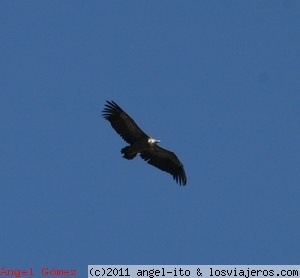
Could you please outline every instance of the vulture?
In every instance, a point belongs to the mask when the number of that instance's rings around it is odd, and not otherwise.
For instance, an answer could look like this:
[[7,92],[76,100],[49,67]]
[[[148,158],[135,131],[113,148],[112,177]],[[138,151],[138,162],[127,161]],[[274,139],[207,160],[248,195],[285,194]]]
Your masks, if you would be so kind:
[[140,154],[141,158],[151,165],[163,171],[170,173],[175,181],[181,185],[186,185],[187,179],[183,165],[174,153],[157,145],[161,141],[151,137],[145,133],[125,111],[113,101],[107,101],[101,115],[107,120],[108,120],[114,129],[129,145],[121,149],[124,158],[130,160],[134,158],[138,154]]

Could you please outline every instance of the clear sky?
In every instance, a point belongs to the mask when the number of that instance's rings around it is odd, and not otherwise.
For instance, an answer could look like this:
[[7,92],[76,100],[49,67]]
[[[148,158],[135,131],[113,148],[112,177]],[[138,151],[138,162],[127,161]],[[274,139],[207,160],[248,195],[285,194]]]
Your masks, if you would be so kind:
[[[1,203],[0,248],[1,265],[12,268],[44,267],[75,268],[85,277],[88,264],[299,264],[300,252],[300,219],[299,215],[300,177],[300,2],[291,0],[257,1],[208,1],[1,1],[0,6],[1,109],[0,162]],[[131,162],[122,158],[120,151],[126,144],[102,117],[101,113],[106,100],[114,100],[136,121],[145,132],[161,141],[160,145],[175,152],[184,165],[188,180],[186,187],[179,187],[170,175],[146,164],[139,156]]]

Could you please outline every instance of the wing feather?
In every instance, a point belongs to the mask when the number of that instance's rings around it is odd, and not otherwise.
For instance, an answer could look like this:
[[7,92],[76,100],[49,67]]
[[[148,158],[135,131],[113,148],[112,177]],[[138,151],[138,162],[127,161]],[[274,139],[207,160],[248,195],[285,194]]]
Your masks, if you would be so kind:
[[140,156],[149,164],[150,164],[158,168],[163,171],[170,173],[173,177],[174,180],[181,185],[186,185],[187,179],[183,165],[174,153],[158,146],[157,145],[153,145],[150,149],[145,151],[141,152]]
[[106,101],[105,107],[102,113],[102,116],[111,123],[112,126],[115,130],[127,143],[131,144],[138,140],[140,138],[145,136],[148,137],[148,135],[144,133],[129,115],[124,111],[113,101]]

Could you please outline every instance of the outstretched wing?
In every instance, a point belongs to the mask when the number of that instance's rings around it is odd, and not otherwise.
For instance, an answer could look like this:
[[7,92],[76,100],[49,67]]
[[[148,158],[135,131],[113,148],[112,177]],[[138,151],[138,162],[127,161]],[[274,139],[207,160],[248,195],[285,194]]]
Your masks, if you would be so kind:
[[105,107],[102,113],[102,116],[110,122],[112,126],[115,130],[127,143],[131,144],[138,140],[139,138],[144,137],[148,137],[148,135],[144,133],[129,115],[125,112],[113,101],[106,101]]
[[187,180],[183,165],[174,153],[165,149],[162,148],[156,145],[152,145],[148,150],[141,152],[140,156],[149,164],[150,164],[162,170],[171,174],[176,182],[183,185],[186,185]]

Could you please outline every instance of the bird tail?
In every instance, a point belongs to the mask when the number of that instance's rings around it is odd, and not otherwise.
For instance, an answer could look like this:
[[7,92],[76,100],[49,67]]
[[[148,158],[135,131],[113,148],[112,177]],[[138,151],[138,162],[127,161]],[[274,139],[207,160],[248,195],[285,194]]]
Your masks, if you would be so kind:
[[132,152],[130,146],[127,146],[122,149],[121,150],[122,155],[123,153],[123,157],[129,160],[133,159],[137,154],[137,153]]

